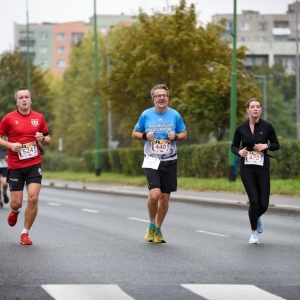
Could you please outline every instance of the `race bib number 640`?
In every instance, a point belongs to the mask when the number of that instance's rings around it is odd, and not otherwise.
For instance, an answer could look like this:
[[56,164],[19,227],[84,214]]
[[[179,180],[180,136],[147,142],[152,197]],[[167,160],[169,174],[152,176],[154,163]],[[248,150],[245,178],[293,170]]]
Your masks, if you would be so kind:
[[32,143],[22,144],[22,148],[18,153],[19,159],[22,160],[34,157],[38,155],[38,151],[36,142],[30,142]]

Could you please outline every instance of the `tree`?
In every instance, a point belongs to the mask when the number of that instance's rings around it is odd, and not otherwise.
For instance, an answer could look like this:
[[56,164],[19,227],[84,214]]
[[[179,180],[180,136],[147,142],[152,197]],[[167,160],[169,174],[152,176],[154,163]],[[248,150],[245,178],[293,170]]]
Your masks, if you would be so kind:
[[[173,13],[169,15],[159,13],[149,16],[141,11],[138,17],[139,22],[129,27],[122,27],[122,39],[118,40],[112,53],[115,63],[108,78],[108,82],[102,88],[111,96],[114,113],[120,116],[126,114],[131,118],[121,118],[122,128],[132,129],[140,113],[150,105],[149,96],[149,91],[155,84],[164,83],[168,85],[171,91],[170,105],[183,114],[184,119],[189,121],[190,125],[197,126],[200,132],[208,134],[212,132],[220,132],[229,127],[230,109],[230,80],[232,57],[232,51],[228,42],[219,39],[224,28],[221,24],[208,24],[206,28],[197,25],[197,18],[194,5],[187,7],[186,1],[181,0],[179,6],[173,7]],[[242,77],[243,73],[239,71],[238,98],[239,113],[247,97],[260,94],[257,87]],[[238,50],[239,67],[243,70],[244,66],[241,59],[245,58],[245,47]],[[220,134],[217,139],[222,140],[224,135]]]

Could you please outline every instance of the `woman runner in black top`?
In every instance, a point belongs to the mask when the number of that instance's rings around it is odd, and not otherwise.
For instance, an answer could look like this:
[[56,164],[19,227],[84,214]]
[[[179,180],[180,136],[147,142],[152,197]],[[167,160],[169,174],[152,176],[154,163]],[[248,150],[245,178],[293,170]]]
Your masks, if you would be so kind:
[[[270,187],[270,175],[269,171],[270,165],[270,160],[267,151],[274,151],[279,149],[279,143],[274,129],[272,125],[266,121],[260,118],[262,111],[260,100],[253,98],[246,103],[246,111],[249,119],[237,127],[232,142],[231,151],[236,155],[240,156],[240,172],[242,181],[249,199],[249,216],[252,232],[249,243],[255,244],[259,244],[259,233],[263,233],[263,224],[260,217],[267,211],[269,205]],[[242,141],[242,148],[240,148],[240,144]]]

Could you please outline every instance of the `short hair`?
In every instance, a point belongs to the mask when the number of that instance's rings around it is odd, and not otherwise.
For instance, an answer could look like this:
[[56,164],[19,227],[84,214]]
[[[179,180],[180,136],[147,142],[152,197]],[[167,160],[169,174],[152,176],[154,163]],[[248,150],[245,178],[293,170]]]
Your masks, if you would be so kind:
[[248,100],[246,104],[246,108],[249,108],[251,102],[255,101],[260,103],[261,106],[261,103],[258,99],[254,98],[252,98]]
[[167,94],[168,97],[169,95],[169,90],[167,86],[163,84],[160,84],[155,86],[151,89],[150,94],[152,99],[154,96],[154,91],[158,89],[162,89],[166,90]]
[[28,90],[30,97],[31,99],[31,92],[27,89],[29,88],[23,87],[18,88],[15,92],[14,98],[16,101],[17,97],[17,94],[19,91]]

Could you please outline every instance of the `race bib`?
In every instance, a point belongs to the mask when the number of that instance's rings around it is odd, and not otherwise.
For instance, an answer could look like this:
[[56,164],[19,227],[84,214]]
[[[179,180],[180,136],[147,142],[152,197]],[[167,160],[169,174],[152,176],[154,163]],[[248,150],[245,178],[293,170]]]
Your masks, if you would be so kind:
[[157,170],[159,166],[160,162],[160,159],[158,158],[147,156],[145,156],[144,159],[143,163],[142,168],[149,168]]
[[34,157],[38,155],[38,151],[36,142],[30,142],[32,143],[22,144],[22,148],[21,151],[18,152],[19,159],[22,160]]
[[7,161],[4,159],[0,159],[0,168],[7,168]]
[[249,151],[247,155],[247,157],[245,157],[245,161],[244,164],[247,165],[258,165],[263,166],[264,162],[264,154],[261,152],[253,151]]
[[171,151],[171,144],[170,140],[155,140],[151,141],[151,153],[156,154],[169,154]]

